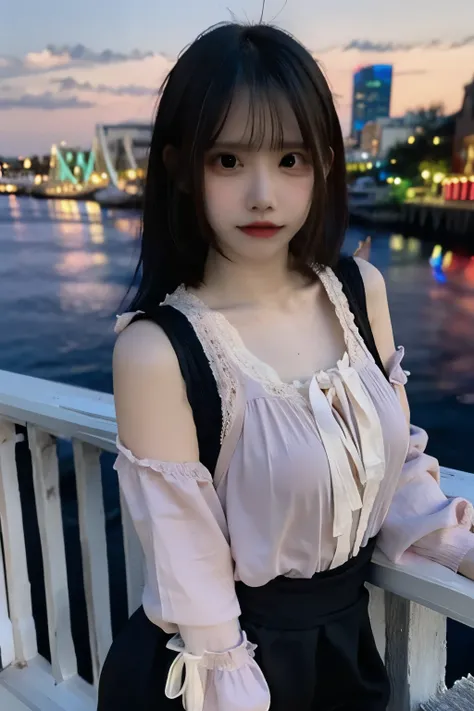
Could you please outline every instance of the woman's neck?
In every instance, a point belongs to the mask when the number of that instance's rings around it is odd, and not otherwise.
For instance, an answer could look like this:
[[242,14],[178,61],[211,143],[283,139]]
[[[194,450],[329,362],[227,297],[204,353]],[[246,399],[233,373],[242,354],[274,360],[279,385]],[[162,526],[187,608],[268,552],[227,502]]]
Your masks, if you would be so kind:
[[215,251],[211,249],[206,264],[204,278],[204,284],[200,291],[210,306],[216,308],[223,308],[241,306],[255,307],[268,306],[286,306],[295,294],[307,285],[308,281],[298,272],[291,268],[289,252],[276,255],[274,259],[263,262],[240,262],[230,261]]

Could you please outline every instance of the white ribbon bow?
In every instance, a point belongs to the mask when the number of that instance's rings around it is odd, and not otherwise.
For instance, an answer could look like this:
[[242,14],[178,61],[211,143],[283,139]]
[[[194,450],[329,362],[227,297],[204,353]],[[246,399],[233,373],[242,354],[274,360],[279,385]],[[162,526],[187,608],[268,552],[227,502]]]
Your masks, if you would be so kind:
[[[347,560],[351,551],[351,536],[354,511],[361,510],[352,553],[354,557],[358,552],[366,530],[369,516],[385,471],[383,435],[378,414],[372,401],[365,390],[356,369],[352,369],[347,352],[335,368],[317,373],[312,379],[309,389],[309,397],[312,410],[328,459],[332,481],[334,513],[333,536],[337,538],[336,549],[330,568],[335,568]],[[351,459],[357,472],[359,482],[354,476]],[[341,412],[333,405],[337,399]],[[357,432],[354,424],[354,419],[357,424]]]
[[[202,660],[202,656],[193,655],[184,651],[183,647],[183,643],[179,635],[175,635],[167,644],[167,648],[180,652],[172,663],[169,670],[165,687],[165,696],[170,699],[175,699],[182,695],[183,698],[183,708],[187,711],[202,711],[204,703],[204,688],[199,665]],[[206,674],[208,670],[204,670]]]

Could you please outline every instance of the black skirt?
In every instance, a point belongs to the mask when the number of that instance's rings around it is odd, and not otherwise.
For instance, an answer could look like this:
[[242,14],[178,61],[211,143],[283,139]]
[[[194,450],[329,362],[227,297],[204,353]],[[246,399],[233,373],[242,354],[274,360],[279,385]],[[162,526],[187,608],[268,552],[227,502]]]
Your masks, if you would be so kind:
[[[256,589],[237,582],[236,590],[242,611],[240,621],[250,640],[258,645],[255,655],[269,685],[271,697],[271,711],[386,711],[390,695],[388,676],[375,644],[368,613],[368,593],[365,583],[375,542],[373,538],[357,556],[335,569],[316,574],[310,579],[293,579],[281,576]],[[164,690],[169,668],[177,653],[165,648],[170,636],[148,620],[140,607],[113,642],[100,677],[98,711],[178,711],[183,708],[181,697],[172,701],[165,697]]]

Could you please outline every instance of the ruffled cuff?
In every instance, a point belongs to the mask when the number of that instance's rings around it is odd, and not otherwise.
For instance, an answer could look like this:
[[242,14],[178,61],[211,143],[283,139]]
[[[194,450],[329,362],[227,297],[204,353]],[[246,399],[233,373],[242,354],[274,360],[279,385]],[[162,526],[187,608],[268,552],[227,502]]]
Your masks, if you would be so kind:
[[405,350],[403,346],[399,346],[390,358],[387,364],[387,370],[389,381],[392,385],[405,385],[411,372],[404,370],[401,366],[401,364],[405,354]]
[[437,563],[445,566],[455,573],[457,573],[462,561],[468,552],[474,548],[474,534],[466,527],[460,526],[469,526],[472,519],[472,505],[466,506],[465,515],[468,516],[468,522],[462,520],[457,528],[445,529],[438,530],[431,533],[417,541],[408,549],[413,552]]
[[[166,647],[179,653],[170,668],[164,694],[171,700],[183,696],[183,707],[188,711],[252,711],[268,711],[270,704],[270,693],[264,676],[254,659],[256,645],[248,641],[246,633],[242,631],[242,640],[238,646],[223,652],[205,652],[201,655],[194,655],[186,652],[182,638],[176,634],[168,643]],[[183,672],[185,677],[183,682]]]

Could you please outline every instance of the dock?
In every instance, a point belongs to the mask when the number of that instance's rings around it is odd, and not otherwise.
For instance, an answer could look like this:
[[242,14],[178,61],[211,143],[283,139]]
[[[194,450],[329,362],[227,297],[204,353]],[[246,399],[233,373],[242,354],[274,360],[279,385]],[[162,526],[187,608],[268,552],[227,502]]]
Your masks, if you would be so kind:
[[400,217],[401,221],[408,229],[413,228],[431,235],[447,235],[464,239],[474,246],[474,201],[447,201],[440,197],[426,197],[422,199],[408,199],[402,204]]

